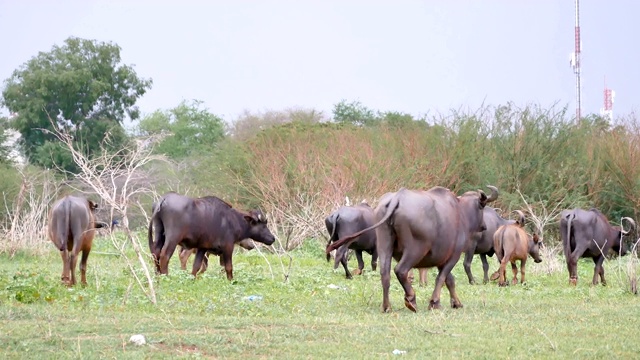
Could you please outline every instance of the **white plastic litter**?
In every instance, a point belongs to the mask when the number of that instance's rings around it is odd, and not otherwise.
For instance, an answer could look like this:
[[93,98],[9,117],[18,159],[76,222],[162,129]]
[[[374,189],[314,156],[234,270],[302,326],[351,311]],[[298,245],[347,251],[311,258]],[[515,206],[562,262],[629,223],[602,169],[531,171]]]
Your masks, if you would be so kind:
[[407,353],[407,351],[403,350],[395,349],[391,352],[395,355],[403,355]]
[[137,334],[136,335],[132,335],[129,340],[129,342],[139,346],[146,344],[146,340],[143,334]]
[[339,286],[334,284],[330,284],[326,286],[331,289],[341,289],[346,290],[346,287]]
[[245,300],[251,301],[262,300],[262,296],[256,295],[252,295],[244,297]]

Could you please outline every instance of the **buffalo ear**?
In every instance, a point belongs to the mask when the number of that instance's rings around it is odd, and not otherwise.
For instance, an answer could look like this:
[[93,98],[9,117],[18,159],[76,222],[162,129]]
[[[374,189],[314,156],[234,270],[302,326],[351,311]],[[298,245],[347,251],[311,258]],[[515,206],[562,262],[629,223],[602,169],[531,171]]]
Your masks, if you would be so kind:
[[89,204],[89,208],[92,210],[94,210],[98,208],[98,204],[91,201],[92,200],[87,200],[88,204]]
[[537,234],[535,232],[533,235],[533,240],[535,244],[536,242],[536,244],[540,242],[540,240]]
[[481,208],[484,208],[486,206],[488,198],[486,194],[481,190],[479,188],[478,192],[480,196],[480,202]]
[[257,223],[257,219],[250,215],[244,215],[245,220],[250,224],[253,225],[256,223]]

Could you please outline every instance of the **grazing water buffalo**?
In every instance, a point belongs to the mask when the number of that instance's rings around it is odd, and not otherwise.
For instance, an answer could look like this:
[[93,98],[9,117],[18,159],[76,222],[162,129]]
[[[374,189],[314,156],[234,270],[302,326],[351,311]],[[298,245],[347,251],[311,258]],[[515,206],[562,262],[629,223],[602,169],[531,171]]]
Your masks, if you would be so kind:
[[[220,255],[229,281],[233,279],[232,266],[232,257],[234,245],[241,240],[249,238],[270,246],[276,239],[267,227],[267,219],[261,211],[255,210],[245,213],[232,208],[229,204],[214,196],[208,196],[194,199],[171,192],[163,196],[158,202],[154,209],[148,229],[149,246],[156,265],[156,271],[161,274],[168,274],[168,263],[176,248],[179,244],[188,249],[197,249],[192,271],[194,277],[200,269],[206,252]],[[154,228],[156,241],[154,242]]]
[[451,297],[451,306],[455,308],[463,307],[455,291],[455,281],[451,271],[457,262],[470,239],[471,234],[483,230],[483,209],[487,203],[496,199],[498,194],[492,188],[492,194],[489,198],[481,191],[468,192],[458,197],[449,190],[442,187],[435,187],[427,191],[408,190],[403,188],[397,192],[384,194],[375,210],[377,223],[370,227],[329,245],[326,250],[327,253],[345,244],[365,232],[375,228],[377,239],[377,249],[379,256],[383,299],[382,310],[386,312],[391,310],[389,296],[391,257],[398,261],[394,271],[405,292],[405,306],[411,310],[416,312],[416,300],[415,293],[408,278],[409,271],[413,268],[437,267],[439,271],[435,281],[434,289],[429,305],[429,309],[440,308],[440,295],[442,286],[446,284]]
[[515,220],[508,220],[501,217],[494,208],[488,206],[483,209],[483,215],[485,230],[481,232],[477,232],[472,235],[471,241],[465,252],[463,263],[470,284],[475,284],[475,280],[471,271],[471,265],[474,254],[479,254],[482,262],[483,272],[483,283],[487,283],[489,279],[488,275],[489,267],[487,256],[493,256],[494,252],[494,234],[500,226],[508,224],[514,224]]
[[500,267],[498,271],[499,277],[499,286],[506,286],[506,266],[510,261],[513,273],[512,285],[517,284],[517,268],[516,261],[520,259],[521,283],[525,283],[525,268],[527,259],[529,255],[533,258],[536,263],[540,263],[542,260],[539,254],[539,248],[540,242],[537,234],[531,235],[526,233],[524,229],[525,221],[525,215],[519,210],[514,211],[519,215],[519,219],[513,224],[508,224],[500,226],[495,232],[493,239],[496,256],[500,263]]
[[[197,249],[193,248],[194,249],[188,249],[179,244],[180,248],[179,257],[181,264],[181,269],[186,271],[186,265],[189,257],[196,252]],[[235,244],[247,250],[251,250],[255,248],[255,246],[251,240],[252,239],[243,239]],[[208,266],[208,256],[212,253],[207,253],[204,258],[202,264],[199,274],[205,272]],[[225,266],[220,256],[220,266]]]
[[[362,203],[354,206],[343,206],[334,212],[325,219],[326,229],[330,235],[329,244],[349,235],[371,226],[375,223],[375,216],[372,208],[367,203]],[[371,265],[373,271],[375,271],[377,263],[376,236],[374,229],[360,235],[347,245],[341,246],[336,252],[334,267],[335,270],[341,262],[343,266],[347,280],[353,278],[347,266],[347,258],[348,250],[351,249],[355,251],[358,264],[358,268],[353,272],[357,275],[361,275],[364,265],[362,254],[364,250],[372,256]],[[327,253],[327,261],[330,259]]]
[[96,223],[94,212],[98,205],[87,199],[82,197],[70,196],[65,196],[57,201],[53,206],[49,214],[48,227],[48,237],[59,250],[62,258],[63,265],[63,269],[61,278],[64,283],[71,286],[76,284],[75,270],[77,262],[77,257],[80,251],[82,251],[82,257],[80,263],[81,283],[86,286],[86,266],[88,257],[91,250],[92,242],[95,235],[95,229],[102,227],[102,223]]
[[580,257],[591,257],[595,264],[592,284],[597,285],[599,274],[602,285],[606,285],[603,264],[605,256],[611,249],[622,255],[626,254],[627,250],[622,237],[628,235],[636,225],[634,220],[628,217],[623,217],[631,224],[631,228],[628,232],[618,226],[611,226],[605,216],[598,210],[594,208],[586,210],[576,208],[572,210],[563,210],[560,216],[560,232],[562,239],[564,253],[570,277],[569,282],[573,285],[577,285],[577,262]]

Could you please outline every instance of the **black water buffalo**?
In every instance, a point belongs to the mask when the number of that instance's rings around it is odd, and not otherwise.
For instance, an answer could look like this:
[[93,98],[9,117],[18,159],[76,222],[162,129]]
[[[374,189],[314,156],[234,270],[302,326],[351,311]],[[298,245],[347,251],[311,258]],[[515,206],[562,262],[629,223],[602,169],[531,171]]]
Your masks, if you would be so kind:
[[510,261],[513,274],[512,285],[517,284],[517,268],[516,261],[520,259],[521,283],[525,283],[525,274],[526,262],[529,255],[533,258],[536,263],[542,262],[539,253],[540,240],[536,232],[532,235],[526,233],[524,229],[525,223],[525,215],[519,210],[514,211],[519,215],[518,221],[512,224],[506,224],[501,226],[495,231],[493,240],[494,244],[495,253],[500,263],[500,267],[498,271],[499,282],[498,286],[506,286],[506,266]]
[[86,266],[88,257],[91,250],[93,239],[95,235],[95,229],[103,226],[103,223],[96,222],[94,212],[98,205],[87,199],[82,197],[72,196],[65,196],[57,201],[53,206],[50,211],[48,222],[48,237],[60,251],[63,264],[63,269],[61,278],[64,283],[71,286],[76,284],[75,270],[79,252],[82,251],[82,257],[80,263],[81,283],[86,286]]
[[[562,240],[564,253],[570,277],[570,284],[577,285],[577,262],[580,257],[591,257],[595,264],[592,284],[596,285],[598,281],[598,274],[603,285],[607,285],[604,275],[603,261],[608,252],[612,250],[622,255],[626,254],[627,250],[622,237],[628,235],[630,231],[626,231],[620,227],[610,225],[606,217],[598,210],[594,208],[587,210],[577,208],[572,210],[563,210],[560,215],[560,232]],[[636,226],[635,221],[627,217],[623,217],[630,222],[632,230]]]
[[[168,274],[168,263],[176,248],[180,244],[189,249],[196,248],[197,250],[192,270],[194,277],[200,269],[206,252],[214,253],[221,256],[228,279],[233,280],[232,265],[232,256],[235,243],[247,238],[269,245],[275,241],[275,237],[269,230],[267,226],[267,219],[261,211],[255,210],[245,213],[232,208],[228,203],[214,196],[208,196],[194,199],[171,192],[163,196],[158,202],[154,209],[148,229],[149,246],[156,265],[156,271],[161,274]],[[154,228],[156,241],[154,242]]]
[[[197,249],[189,249],[179,244],[180,249],[179,253],[179,257],[181,264],[181,269],[186,271],[186,266],[188,259],[192,254],[196,253]],[[247,250],[251,250],[255,248],[255,246],[251,240],[252,239],[243,239],[235,244]],[[213,253],[207,253],[203,259],[202,265],[199,273],[205,272],[208,266],[208,256]],[[222,257],[220,257],[220,266],[224,267],[224,262],[222,261]]]
[[493,236],[498,227],[503,225],[516,223],[515,221],[502,218],[497,212],[495,208],[486,206],[483,210],[483,217],[485,230],[481,232],[477,232],[472,235],[470,245],[466,248],[463,263],[464,269],[467,275],[470,284],[475,284],[475,280],[471,271],[471,265],[474,254],[479,254],[482,262],[483,272],[483,282],[486,283],[490,280],[488,276],[489,266],[486,256],[493,256],[494,252],[493,240]]
[[[362,203],[354,206],[343,206],[328,216],[325,220],[326,228],[330,236],[329,243],[336,241],[341,238],[353,234],[374,224],[375,222],[375,216],[372,208],[367,203]],[[361,235],[348,244],[337,249],[335,257],[334,270],[341,263],[344,267],[346,278],[351,279],[352,276],[348,268],[347,259],[348,250],[351,249],[355,251],[358,264],[358,268],[353,272],[357,275],[360,275],[364,267],[364,263],[362,255],[363,251],[366,252],[372,256],[371,265],[373,271],[375,272],[377,263],[376,236],[374,229]],[[329,260],[329,254],[326,259]]]
[[463,307],[455,291],[455,281],[451,271],[459,259],[473,233],[483,230],[483,209],[487,203],[498,198],[494,188],[489,198],[481,191],[468,192],[458,197],[449,190],[442,187],[435,187],[427,191],[401,189],[397,192],[384,194],[375,210],[377,223],[370,227],[329,245],[326,250],[327,253],[349,242],[352,239],[376,227],[377,246],[380,262],[381,281],[383,290],[383,298],[382,311],[390,311],[389,294],[391,261],[392,257],[398,261],[394,271],[405,292],[405,306],[411,310],[416,312],[416,300],[415,293],[408,278],[409,271],[413,268],[437,267],[439,271],[435,281],[434,289],[429,305],[429,309],[440,308],[440,295],[442,287],[445,283],[451,295],[451,306],[455,308]]

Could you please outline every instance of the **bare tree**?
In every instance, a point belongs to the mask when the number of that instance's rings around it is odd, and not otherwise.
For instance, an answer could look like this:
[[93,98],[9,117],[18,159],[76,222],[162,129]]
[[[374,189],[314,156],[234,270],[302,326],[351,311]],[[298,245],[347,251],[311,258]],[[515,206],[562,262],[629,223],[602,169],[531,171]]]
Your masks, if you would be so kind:
[[[518,187],[516,190],[520,196],[527,210],[528,215],[528,219],[533,224],[534,230],[540,238],[541,242],[544,238],[545,228],[549,225],[557,222],[557,218],[564,208],[564,206],[573,207],[575,202],[567,202],[567,192],[554,194],[552,204],[554,205],[546,205],[550,203],[540,200],[532,202],[523,195]],[[542,263],[533,265],[534,272],[541,268],[542,272],[549,273],[560,271],[563,268],[561,262],[556,255],[561,252],[561,244],[557,244],[552,246],[546,242],[542,242],[543,247],[540,250],[540,254],[543,259]]]
[[[153,304],[157,303],[152,277],[142,252],[138,236],[130,230],[128,217],[130,208],[140,196],[146,194],[155,197],[155,193],[149,183],[144,167],[153,161],[166,161],[165,157],[152,154],[153,147],[162,136],[153,136],[134,139],[130,146],[116,151],[107,151],[110,139],[108,133],[104,140],[99,153],[90,158],[74,145],[73,136],[66,130],[54,126],[54,131],[43,130],[52,134],[67,147],[80,171],[76,173],[65,172],[70,176],[89,188],[94,193],[101,197],[111,210],[111,219],[116,214],[122,218],[121,226],[133,248],[147,281],[147,288],[139,277],[132,261],[128,258],[124,248],[125,244],[117,244],[115,237],[111,237],[113,243],[126,263],[141,289]],[[71,187],[80,192],[87,192],[72,183]]]

